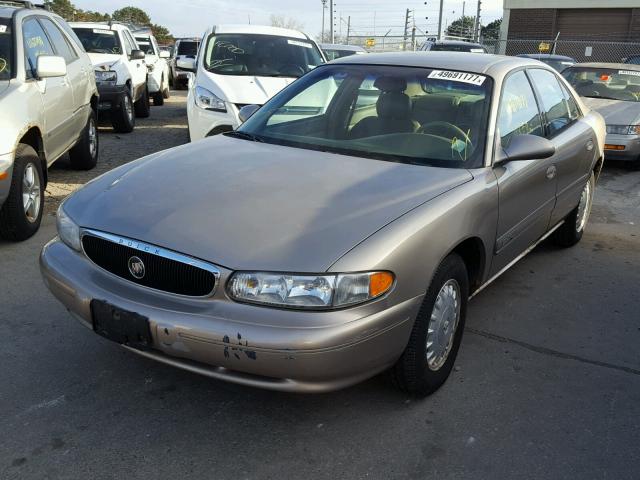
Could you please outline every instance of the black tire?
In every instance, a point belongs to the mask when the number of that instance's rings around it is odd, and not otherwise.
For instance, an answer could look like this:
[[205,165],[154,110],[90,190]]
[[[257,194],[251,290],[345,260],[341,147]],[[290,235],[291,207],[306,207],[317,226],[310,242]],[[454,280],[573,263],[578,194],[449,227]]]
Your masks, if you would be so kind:
[[146,118],[150,116],[150,102],[148,90],[146,86],[143,91],[143,94],[139,100],[134,104],[136,117],[141,118]]
[[77,170],[91,170],[96,166],[99,154],[99,137],[95,112],[92,111],[79,141],[69,152],[71,167]]
[[169,86],[166,86],[162,93],[163,93],[164,100],[165,99],[169,99],[170,97],[170,90]]
[[164,96],[162,91],[160,91],[153,94],[153,100],[154,106],[163,106],[164,104]]
[[[402,355],[390,372],[393,383],[403,391],[420,396],[426,396],[436,391],[448,378],[455,362],[463,333],[465,324],[469,287],[468,273],[464,262],[458,254],[449,254],[438,267],[425,296],[422,305],[414,323],[409,341]],[[457,282],[459,298],[459,314],[457,326],[454,331],[448,354],[442,356],[443,364],[430,367],[427,358],[427,339],[429,326],[436,302],[442,288],[450,282]]]
[[593,171],[583,190],[583,196],[587,190],[589,193],[586,202],[586,213],[581,209],[583,199],[582,195],[579,205],[565,218],[563,225],[555,231],[552,237],[554,243],[560,247],[567,248],[576,245],[582,238],[590,213],[593,200],[593,195],[595,188],[595,176]]
[[121,100],[119,107],[111,111],[111,119],[112,125],[115,131],[121,133],[129,133],[133,131],[135,126],[135,117],[131,94],[129,90]]
[[[44,201],[44,179],[41,159],[31,146],[24,144],[19,144],[16,153],[9,195],[0,209],[0,237],[10,241],[20,241],[28,239],[38,231],[41,223]],[[37,211],[28,216],[25,210],[23,200],[25,172],[30,167],[34,179],[37,179],[39,187],[33,191],[39,193]]]

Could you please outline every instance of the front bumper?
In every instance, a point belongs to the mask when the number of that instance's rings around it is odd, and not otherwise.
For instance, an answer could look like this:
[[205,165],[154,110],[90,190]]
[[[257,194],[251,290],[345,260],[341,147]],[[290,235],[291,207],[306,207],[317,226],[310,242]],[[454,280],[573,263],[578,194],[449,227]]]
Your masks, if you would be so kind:
[[99,106],[100,110],[115,109],[119,108],[123,97],[128,93],[128,89],[127,85],[116,85],[104,83],[98,83],[97,86],[99,94]]
[[57,299],[87,327],[92,328],[90,305],[91,299],[100,299],[125,310],[135,312],[149,319],[153,345],[151,350],[131,350],[164,363],[226,381],[275,390],[303,392],[321,392],[343,388],[368,378],[394,365],[406,345],[423,297],[416,297],[394,305],[384,299],[355,308],[329,312],[290,311],[236,303],[226,297],[224,285],[231,272],[222,269],[219,287],[211,298],[200,299],[180,297],[150,290],[114,276],[96,266],[82,254],[73,251],[56,238],[44,246],[40,259],[40,267],[45,283]]
[[[605,159],[625,161],[635,161],[640,160],[640,136],[636,135],[627,135],[607,134],[606,137],[604,154],[605,153]],[[623,149],[619,149],[605,148],[608,146],[612,146],[623,147]]]
[[14,153],[8,153],[6,154],[0,155],[0,206],[4,203],[9,193],[11,185]]
[[188,123],[191,141],[199,140],[216,134],[235,129],[241,123],[238,116],[239,109],[233,103],[225,102],[227,112],[221,112],[210,110],[206,110],[195,105],[192,91],[190,91],[187,101],[187,109]]

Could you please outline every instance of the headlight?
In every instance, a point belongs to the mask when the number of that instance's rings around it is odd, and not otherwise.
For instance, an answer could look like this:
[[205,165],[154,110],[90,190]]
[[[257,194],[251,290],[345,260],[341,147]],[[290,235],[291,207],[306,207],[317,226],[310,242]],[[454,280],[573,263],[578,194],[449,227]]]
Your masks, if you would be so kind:
[[348,274],[334,274],[302,275],[259,272],[238,272],[233,274],[228,284],[228,293],[231,298],[238,301],[274,306],[294,308],[321,309],[340,308],[365,302],[381,296],[390,290],[394,282],[394,277],[392,273],[383,271]]
[[227,112],[226,106],[224,101],[218,97],[208,90],[202,87],[195,87],[195,102],[197,106],[204,109],[222,112]]
[[99,82],[113,82],[113,83],[117,82],[117,73],[114,71],[109,71],[97,70],[95,71],[96,81]]
[[57,228],[59,237],[66,245],[75,250],[81,251],[80,232],[78,225],[74,223],[64,210],[64,203],[58,208],[57,215]]
[[640,125],[607,125],[607,133],[611,134],[626,135],[640,135]]

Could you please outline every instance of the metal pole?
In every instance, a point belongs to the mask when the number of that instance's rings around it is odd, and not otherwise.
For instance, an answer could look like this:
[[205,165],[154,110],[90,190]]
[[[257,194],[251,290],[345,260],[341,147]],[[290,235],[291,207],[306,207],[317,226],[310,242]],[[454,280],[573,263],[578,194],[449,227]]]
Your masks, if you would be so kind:
[[480,21],[481,7],[482,1],[478,0],[476,19],[476,24],[475,35],[476,41],[480,42],[481,30],[481,19]]
[[442,34],[442,24],[443,12],[444,0],[440,0],[439,18],[438,25],[438,40],[441,40]]
[[402,50],[406,52],[406,46],[408,38],[409,18],[410,13],[410,9],[406,8],[405,24],[404,33],[403,46]]
[[412,37],[411,39],[412,51],[415,51],[416,49],[416,29],[415,24],[412,29]]
[[349,45],[350,29],[350,16],[348,16],[347,28],[346,39],[346,44]]
[[333,11],[334,4],[334,0],[329,0],[330,8],[330,13],[329,11],[330,17],[330,43],[335,43],[334,28],[334,9]]
[[321,41],[325,43],[325,13],[327,0],[321,0],[322,4],[322,26]]

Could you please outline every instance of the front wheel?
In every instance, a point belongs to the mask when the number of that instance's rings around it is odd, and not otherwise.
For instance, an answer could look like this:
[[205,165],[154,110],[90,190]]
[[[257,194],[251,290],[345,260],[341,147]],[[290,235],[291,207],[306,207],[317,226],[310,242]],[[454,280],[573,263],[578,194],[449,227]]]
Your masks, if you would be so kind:
[[133,105],[130,91],[127,91],[121,99],[119,107],[111,112],[111,120],[114,130],[119,133],[128,133],[132,132],[135,126],[135,118]]
[[391,371],[391,376],[395,385],[403,391],[421,396],[425,396],[434,392],[446,381],[453,367],[461,341],[464,328],[469,288],[468,273],[464,262],[458,254],[450,254],[439,266],[428,289],[414,324],[407,347],[398,361]]
[[578,243],[582,237],[590,215],[595,187],[595,176],[593,172],[583,189],[578,206],[566,217],[564,223],[553,235],[553,240],[559,247],[571,247]]
[[150,103],[148,90],[146,86],[143,91],[143,94],[139,100],[135,104],[135,113],[136,117],[142,118],[146,118],[150,116]]
[[78,142],[69,152],[71,167],[77,170],[89,170],[95,167],[97,163],[99,151],[99,143],[95,112],[92,111],[85,127]]

